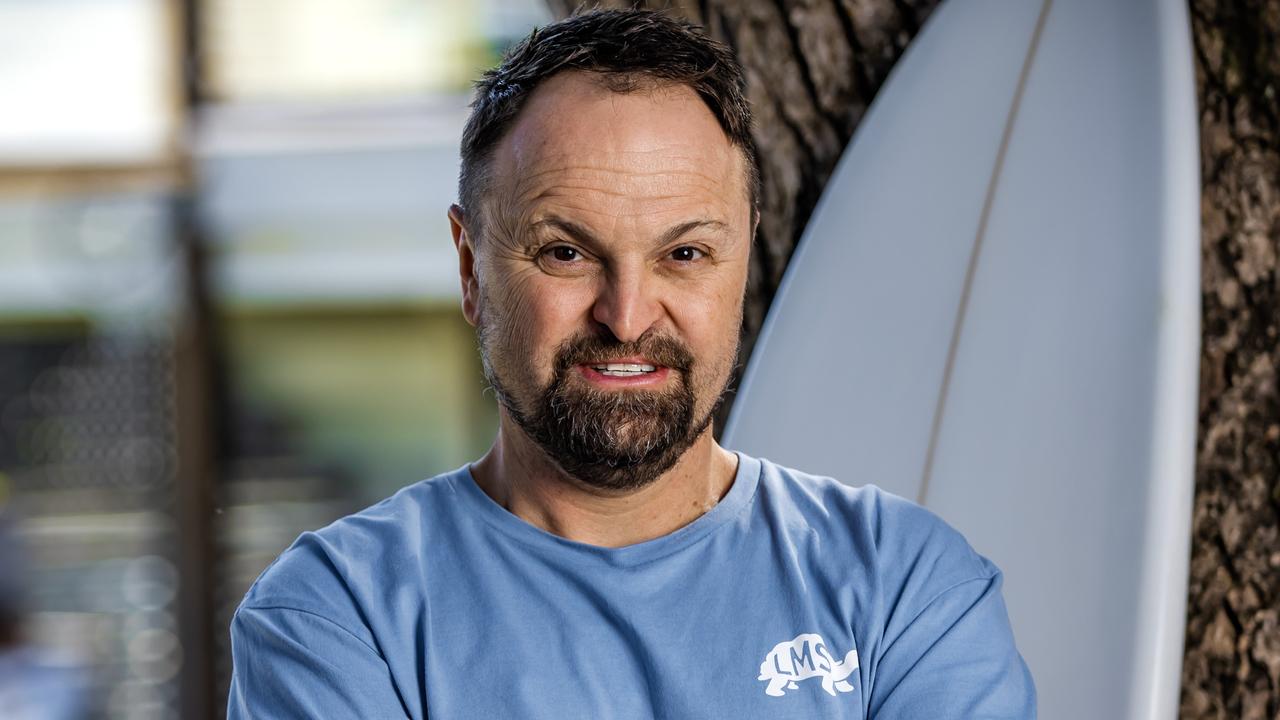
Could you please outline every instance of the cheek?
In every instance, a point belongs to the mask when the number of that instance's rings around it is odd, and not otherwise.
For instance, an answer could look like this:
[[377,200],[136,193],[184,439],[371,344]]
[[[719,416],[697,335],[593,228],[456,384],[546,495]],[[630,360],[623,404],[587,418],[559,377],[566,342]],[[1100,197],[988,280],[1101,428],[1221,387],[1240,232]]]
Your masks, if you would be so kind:
[[482,304],[480,310],[480,319],[492,354],[499,356],[495,359],[507,366],[519,366],[521,358],[528,356],[528,348],[531,341],[528,303],[521,302],[520,283],[514,283],[504,277],[482,285]]
[[682,325],[687,327],[689,332],[718,346],[727,342],[732,343],[736,342],[742,317],[745,280],[734,273],[691,288],[687,291],[676,294],[671,309],[680,313],[683,318]]
[[512,355],[511,362],[532,367],[530,372],[542,382],[550,378],[556,350],[563,341],[584,329],[583,320],[590,305],[590,293],[569,283],[555,280],[541,274],[526,273],[514,275],[493,295],[495,315],[501,315],[501,320],[495,334]]
[[699,359],[698,383],[706,385],[719,385],[726,381],[736,362],[742,316],[742,287],[727,284],[719,288],[705,288],[706,292],[683,295],[673,306],[677,311],[677,323],[681,334]]

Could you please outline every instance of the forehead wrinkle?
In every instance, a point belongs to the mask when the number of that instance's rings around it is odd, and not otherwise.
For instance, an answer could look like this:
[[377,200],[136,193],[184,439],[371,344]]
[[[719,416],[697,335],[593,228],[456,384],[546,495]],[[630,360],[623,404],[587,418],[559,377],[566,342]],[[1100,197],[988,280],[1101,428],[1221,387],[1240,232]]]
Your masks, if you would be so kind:
[[696,130],[680,135],[665,135],[620,128],[617,119],[599,121],[587,128],[580,127],[593,110],[584,106],[582,114],[530,114],[529,121],[515,128],[505,142],[516,165],[532,165],[541,160],[552,160],[562,157],[578,158],[586,150],[601,156],[613,155],[646,157],[653,156],[662,161],[690,160],[696,163],[706,161],[707,152],[722,160],[738,151],[714,124],[714,139],[705,137]]
[[[712,147],[671,138],[646,138],[641,141],[619,141],[615,138],[594,136],[588,140],[549,132],[537,137],[526,138],[522,143],[513,139],[508,146],[514,174],[535,177],[549,173],[575,171],[635,174],[687,173],[714,179],[719,175],[728,176],[736,172],[741,164],[741,152],[726,142],[723,147]],[[637,142],[645,143],[644,147],[636,147]]]
[[[733,213],[715,176],[700,172],[685,172],[680,179],[689,181],[686,186],[673,189],[670,173],[650,173],[638,184],[633,173],[601,170],[591,165],[583,164],[568,168],[555,168],[529,174],[509,176],[509,203],[504,203],[509,211],[520,215],[523,221],[518,223],[527,229],[533,217],[558,208],[605,221],[670,212],[689,217],[693,215],[705,216],[709,212],[726,220]],[[620,177],[622,182],[612,182],[613,177]]]
[[[547,189],[531,196],[520,198],[522,203],[535,209],[540,204],[554,204],[593,214],[607,215],[622,214],[641,214],[648,215],[670,211],[673,204],[686,203],[700,207],[710,205],[718,206],[722,204],[716,197],[701,197],[688,193],[667,193],[639,196],[634,192],[588,188],[559,187]],[[620,201],[603,207],[592,201],[592,196],[602,196]],[[635,207],[649,203],[660,207]]]
[[[671,173],[605,173],[606,176],[620,176],[618,180],[575,176],[572,172],[565,174],[557,170],[516,178],[513,196],[519,203],[528,204],[563,197],[573,198],[602,197],[654,202],[665,202],[673,200],[688,200],[692,202],[720,202],[716,177],[703,173],[682,173],[680,177],[673,177]],[[673,190],[673,185],[685,185]]]
[[564,175],[573,180],[588,180],[601,176],[621,176],[625,178],[633,178],[682,177],[699,180],[709,188],[713,188],[727,178],[736,177],[735,169],[730,168],[721,173],[705,169],[707,164],[697,162],[692,158],[688,158],[687,162],[673,163],[662,163],[655,167],[639,167],[623,164],[617,165],[585,162],[578,160],[562,165],[555,164],[551,167],[538,168],[518,165],[513,175],[520,179],[520,184],[535,183],[548,177]]

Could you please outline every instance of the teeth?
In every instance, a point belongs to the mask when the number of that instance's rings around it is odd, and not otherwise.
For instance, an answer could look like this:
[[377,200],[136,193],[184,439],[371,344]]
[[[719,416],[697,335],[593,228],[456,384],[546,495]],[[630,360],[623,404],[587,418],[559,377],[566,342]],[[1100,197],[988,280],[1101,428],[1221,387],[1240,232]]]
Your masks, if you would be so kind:
[[602,374],[612,376],[634,376],[655,371],[656,367],[651,365],[643,364],[621,363],[609,363],[611,364],[595,365],[591,367]]

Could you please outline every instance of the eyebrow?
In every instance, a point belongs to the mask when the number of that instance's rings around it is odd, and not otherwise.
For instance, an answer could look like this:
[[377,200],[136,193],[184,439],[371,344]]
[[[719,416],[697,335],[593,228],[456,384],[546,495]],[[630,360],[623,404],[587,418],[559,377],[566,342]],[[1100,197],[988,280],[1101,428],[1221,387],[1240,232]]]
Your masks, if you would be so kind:
[[[546,228],[552,228],[563,232],[579,242],[586,244],[598,244],[598,239],[589,230],[571,221],[553,216],[533,223],[529,229],[536,231]],[[720,232],[726,231],[729,227],[721,221],[710,219],[700,219],[689,221],[673,226],[663,233],[657,244],[663,245],[676,240],[691,231],[696,229],[705,228]]]

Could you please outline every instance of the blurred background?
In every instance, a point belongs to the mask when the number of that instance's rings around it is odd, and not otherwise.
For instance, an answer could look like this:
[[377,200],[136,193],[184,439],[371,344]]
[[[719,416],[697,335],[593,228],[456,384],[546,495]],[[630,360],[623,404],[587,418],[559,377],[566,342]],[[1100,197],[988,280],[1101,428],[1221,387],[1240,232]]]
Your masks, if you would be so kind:
[[473,79],[549,13],[541,0],[202,0],[0,0],[0,717],[160,718],[222,716],[230,670],[226,622],[251,581],[295,536],[483,453],[497,424],[492,398],[485,395],[473,333],[458,312],[456,265],[444,211],[455,196],[458,144]]

